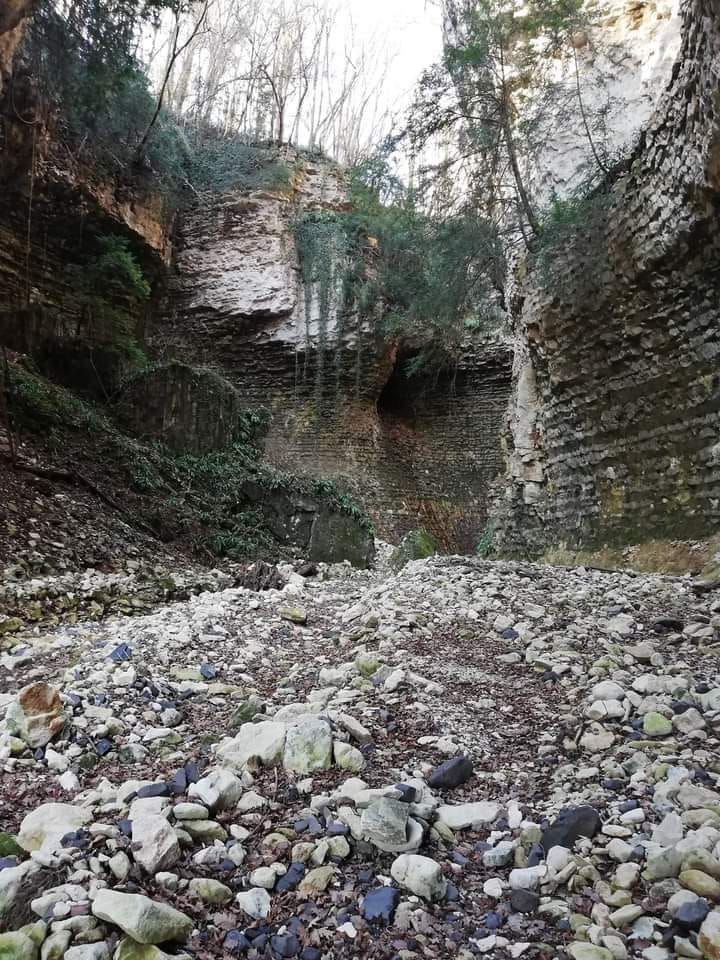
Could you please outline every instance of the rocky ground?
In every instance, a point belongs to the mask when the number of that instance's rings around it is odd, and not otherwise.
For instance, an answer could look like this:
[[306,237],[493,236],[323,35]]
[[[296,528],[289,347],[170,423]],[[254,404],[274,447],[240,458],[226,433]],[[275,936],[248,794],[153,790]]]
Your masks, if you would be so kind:
[[[216,590],[124,618],[20,628],[16,622],[0,643],[0,931],[0,958],[13,960],[163,960],[164,955],[328,958],[355,957],[572,957],[576,960],[720,958],[720,592],[699,592],[689,580],[450,558],[413,562],[399,572],[282,566],[284,587],[256,592],[215,579]],[[65,581],[34,586],[55,597],[72,590]],[[83,589],[91,595],[98,575],[86,574]]]

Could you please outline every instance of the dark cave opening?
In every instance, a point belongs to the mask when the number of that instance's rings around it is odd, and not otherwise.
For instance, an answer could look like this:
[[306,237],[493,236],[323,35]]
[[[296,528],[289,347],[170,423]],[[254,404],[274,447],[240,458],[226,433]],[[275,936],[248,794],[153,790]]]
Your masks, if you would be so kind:
[[390,375],[384,385],[377,400],[377,410],[380,417],[413,420],[416,416],[420,390],[422,386],[422,379],[420,375],[411,376],[408,372],[408,367],[413,358],[412,354],[398,354]]

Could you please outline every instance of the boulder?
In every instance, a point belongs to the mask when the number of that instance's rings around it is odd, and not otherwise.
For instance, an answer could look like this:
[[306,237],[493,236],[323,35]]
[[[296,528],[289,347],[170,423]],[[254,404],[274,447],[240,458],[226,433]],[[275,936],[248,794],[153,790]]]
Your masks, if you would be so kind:
[[216,752],[219,760],[230,768],[241,770],[252,761],[269,767],[278,764],[282,758],[286,736],[286,726],[282,723],[269,720],[256,723],[243,723],[236,737],[223,739],[217,748]]
[[345,513],[321,510],[315,517],[308,546],[308,555],[311,561],[329,563],[347,561],[357,568],[366,568],[370,566],[375,554],[374,536],[370,525],[364,518]]
[[168,954],[164,952],[158,947],[152,944],[142,944],[138,943],[129,937],[124,937],[118,944],[113,955],[113,960],[191,960],[186,954]]
[[132,837],[134,858],[149,874],[153,875],[159,871],[167,871],[180,859],[181,853],[179,842],[175,831],[163,815],[145,815],[132,821]]
[[333,746],[333,754],[336,765],[341,769],[356,773],[361,771],[365,765],[365,760],[364,756],[360,750],[348,743],[339,740],[335,740]]
[[38,952],[38,947],[28,935],[21,931],[15,932],[0,933],[0,960],[37,960]]
[[75,945],[66,950],[63,960],[110,960],[110,953],[108,945],[105,941],[101,941],[92,943]]
[[434,770],[428,781],[430,787],[436,789],[452,789],[467,782],[473,776],[473,765],[469,757],[462,755],[447,760]]
[[224,884],[216,880],[209,878],[194,878],[190,881],[188,889],[191,895],[197,897],[206,903],[213,905],[220,905],[226,903],[232,899],[233,894],[231,889]]
[[21,847],[28,852],[38,851],[44,854],[52,854],[61,848],[61,840],[66,834],[73,833],[93,820],[90,811],[85,808],[71,804],[50,802],[42,804],[24,818],[21,824],[17,839]]
[[698,945],[707,960],[720,960],[720,910],[715,910],[708,914],[701,926],[698,937]]
[[[188,791],[189,796],[198,799],[209,808],[218,810],[231,809],[241,797],[243,788],[240,780],[229,770],[221,768],[216,768],[206,772],[204,776],[195,783],[191,784]],[[187,819],[197,819],[200,817],[190,817]]]
[[271,904],[271,898],[267,890],[263,888],[251,888],[250,890],[237,894],[236,901],[243,912],[254,919],[262,920],[268,917]]
[[554,822],[542,833],[541,844],[546,852],[556,846],[561,846],[572,849],[576,841],[581,837],[593,838],[601,828],[600,816],[595,808],[587,805],[582,805],[575,807],[567,807],[561,810]]
[[92,912],[95,917],[106,922],[114,924],[135,941],[142,944],[163,943],[167,941],[185,941],[189,936],[193,927],[193,921],[186,915],[164,903],[156,902],[143,895],[124,893],[100,888],[92,905]]
[[306,775],[318,771],[328,769],[332,763],[333,744],[331,728],[327,721],[316,717],[306,717],[288,728],[283,759],[283,765],[286,770],[302,775]]
[[29,904],[56,881],[54,875],[32,860],[27,860],[14,867],[10,867],[0,870],[0,929],[17,928],[34,917]]
[[371,802],[367,808],[363,811],[360,824],[362,835],[368,840],[376,845],[401,845],[407,843],[407,827],[409,816],[409,805],[400,801],[385,797],[379,797]]
[[452,805],[444,805],[438,808],[437,815],[441,823],[453,830],[460,830],[465,829],[475,823],[483,825],[488,825],[494,822],[500,814],[501,808],[498,803],[487,801]]
[[395,881],[416,895],[428,900],[440,900],[445,896],[447,884],[439,864],[430,858],[415,854],[402,854],[395,859],[391,867],[391,875]]
[[10,733],[21,738],[32,749],[46,746],[54,736],[61,731],[66,721],[58,690],[43,681],[38,681],[21,689],[16,700],[11,703],[6,714],[6,727]]

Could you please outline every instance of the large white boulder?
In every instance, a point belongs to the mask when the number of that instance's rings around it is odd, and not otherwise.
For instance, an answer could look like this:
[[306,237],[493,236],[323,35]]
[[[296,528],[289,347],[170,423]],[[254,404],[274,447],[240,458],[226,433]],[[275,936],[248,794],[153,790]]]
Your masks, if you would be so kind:
[[256,723],[244,723],[235,737],[223,739],[217,748],[216,755],[221,762],[232,769],[243,769],[251,760],[267,766],[277,765],[282,758],[286,736],[286,728],[285,724],[269,720]]
[[391,875],[399,884],[417,895],[429,900],[440,900],[445,896],[447,884],[440,867],[433,859],[416,854],[402,854],[396,858],[391,867]]
[[146,815],[132,821],[132,831],[133,853],[135,859],[149,874],[153,875],[159,871],[168,871],[180,858],[181,854],[180,845],[175,831],[164,815]]
[[462,830],[476,823],[483,825],[488,825],[494,822],[500,814],[502,808],[498,803],[487,801],[452,805],[444,805],[438,808],[437,815],[439,820],[446,826],[453,830]]
[[61,848],[61,839],[67,834],[75,832],[90,822],[92,818],[90,811],[82,807],[71,804],[50,802],[42,804],[23,818],[17,838],[19,845],[29,852],[39,851],[44,854],[52,854]]
[[243,789],[241,781],[229,770],[221,768],[216,768],[209,771],[199,780],[191,785],[188,791],[189,796],[198,799],[210,808],[220,810],[232,808],[239,801]]
[[99,919],[117,926],[136,942],[146,944],[162,943],[168,941],[186,941],[193,928],[193,921],[186,915],[164,903],[156,902],[143,895],[123,893],[107,889],[99,889],[92,905],[92,913]]
[[288,727],[283,760],[283,765],[286,770],[302,775],[307,775],[317,771],[328,769],[332,764],[333,741],[331,727],[327,721],[316,717],[307,717]]

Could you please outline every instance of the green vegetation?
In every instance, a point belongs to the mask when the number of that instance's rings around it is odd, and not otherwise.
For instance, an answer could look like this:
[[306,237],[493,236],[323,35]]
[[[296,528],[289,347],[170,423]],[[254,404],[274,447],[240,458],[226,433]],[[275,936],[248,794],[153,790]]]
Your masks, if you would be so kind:
[[72,146],[72,155],[111,175],[126,175],[130,169],[153,176],[156,185],[171,192],[183,180],[187,146],[182,132],[167,114],[162,113],[141,158],[136,154],[144,130],[149,126],[157,101],[150,91],[147,79],[135,55],[138,33],[144,25],[156,19],[163,9],[176,8],[178,0],[115,0],[111,3],[99,3],[94,0],[76,0],[61,16],[52,0],[41,0],[29,25],[26,43],[27,56],[42,99],[45,118],[59,137]]
[[247,143],[237,136],[223,137],[210,127],[195,137],[188,163],[188,176],[194,187],[219,192],[241,189],[287,189],[290,183],[291,171],[276,149]]
[[180,0],[116,0],[106,4],[90,0],[78,0],[60,15],[53,0],[41,0],[29,25],[26,42],[27,57],[38,86],[44,118],[57,139],[66,143],[70,155],[106,176],[150,185],[165,194],[170,212],[186,188],[217,190],[257,188],[287,189],[291,174],[276,148],[251,144],[238,135],[222,135],[208,124],[194,126],[190,135],[169,111],[161,109],[156,119],[157,97],[151,91],[145,69],[136,56],[138,34],[144,26],[154,23],[163,10],[181,11],[186,5]]
[[396,572],[400,570],[408,563],[414,560],[425,559],[435,555],[440,551],[437,541],[430,531],[425,528],[421,527],[406,534],[391,555],[389,563],[391,568]]
[[185,541],[201,553],[238,559],[277,552],[277,543],[266,507],[271,500],[291,512],[294,501],[318,498],[330,509],[351,517],[365,530],[371,530],[369,519],[350,496],[333,482],[283,472],[261,463],[257,442],[266,426],[265,411],[247,410],[245,417],[245,439],[224,450],[198,456],[174,453],[158,443],[144,443],[124,435],[106,413],[41,377],[29,363],[9,365],[8,406],[14,428],[20,435],[33,434],[53,456],[70,465],[82,463],[82,474],[110,492],[114,499],[163,539]]
[[[586,286],[588,295],[594,295],[593,286],[598,288],[596,292],[600,293],[608,257],[608,247],[605,237],[606,219],[612,196],[607,184],[603,183],[597,188],[587,184],[566,199],[554,197],[552,202],[543,213],[541,234],[532,252],[533,261],[537,265],[540,282],[547,288],[560,294],[581,282]],[[586,268],[569,276],[566,268],[567,258],[566,253],[571,248],[576,262],[585,264]]]
[[487,558],[493,555],[495,551],[494,544],[494,527],[489,523],[484,529],[479,539],[476,551],[477,555],[482,558]]
[[318,372],[315,388],[322,394],[325,354],[328,348],[327,332],[333,320],[336,328],[336,368],[341,344],[349,323],[354,319],[362,326],[370,325],[376,334],[404,339],[418,346],[408,372],[452,365],[464,338],[470,330],[492,328],[499,320],[505,267],[503,251],[498,231],[470,205],[442,216],[428,212],[416,192],[402,185],[392,172],[388,147],[352,172],[350,212],[309,211],[300,217],[296,226],[296,239],[306,294],[306,317],[310,315],[313,298],[319,315]]
[[92,332],[91,337],[104,347],[116,349],[133,367],[142,367],[148,362],[137,337],[138,324],[144,305],[150,298],[151,286],[144,274],[127,238],[119,235],[100,235],[94,241],[95,253],[81,266],[67,268],[72,277],[78,303]]

